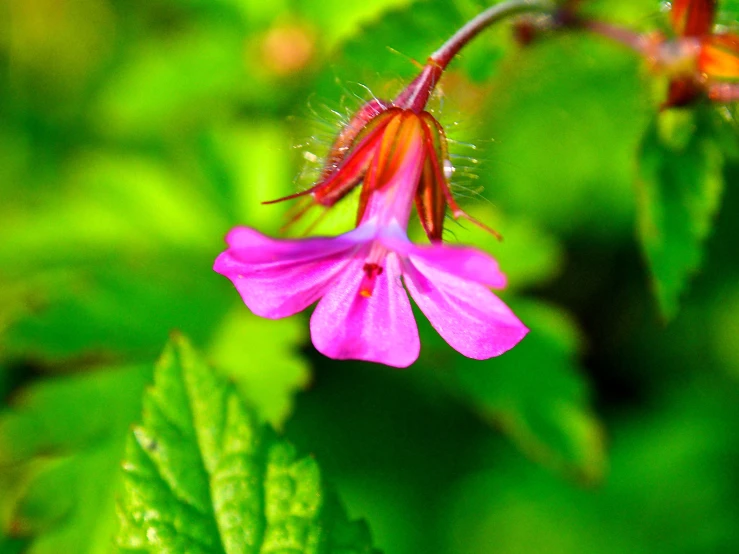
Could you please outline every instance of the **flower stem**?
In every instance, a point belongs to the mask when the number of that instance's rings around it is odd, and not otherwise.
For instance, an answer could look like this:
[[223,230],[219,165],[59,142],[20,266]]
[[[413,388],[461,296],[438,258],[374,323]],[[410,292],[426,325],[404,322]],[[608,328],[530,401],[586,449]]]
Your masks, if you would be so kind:
[[421,73],[394,101],[394,105],[406,109],[417,111],[423,110],[441,75],[447,66],[460,50],[482,31],[494,23],[511,16],[527,12],[552,12],[555,8],[550,0],[505,0],[486,9],[464,25],[437,50],[429,58]]
[[522,13],[534,11],[549,12],[554,9],[553,4],[547,0],[508,0],[492,6],[479,14],[463,26],[436,51],[429,58],[444,69],[458,52],[464,46],[479,34],[484,29],[502,19]]
[[640,54],[644,54],[649,42],[649,37],[633,31],[615,26],[608,23],[595,20],[583,20],[575,27],[587,30],[628,47]]

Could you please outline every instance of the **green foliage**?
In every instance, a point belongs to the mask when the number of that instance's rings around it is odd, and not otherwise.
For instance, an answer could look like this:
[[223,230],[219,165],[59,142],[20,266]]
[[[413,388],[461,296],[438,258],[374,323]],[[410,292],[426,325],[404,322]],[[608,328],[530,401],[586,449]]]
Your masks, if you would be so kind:
[[121,525],[117,543],[124,549],[154,552],[312,552],[371,553],[368,532],[361,525],[349,522],[333,495],[325,489],[316,462],[310,458],[299,458],[290,444],[276,437],[257,421],[256,414],[247,408],[234,389],[205,365],[182,337],[175,336],[158,363],[154,386],[144,397],[143,421],[129,436],[124,464],[125,488],[120,509]]
[[737,22],[739,19],[739,2],[736,0],[723,0],[718,3],[719,7],[718,13],[716,19],[717,23],[728,26],[734,31],[736,30]]
[[[488,222],[504,237],[500,241],[488,233],[465,221],[455,222],[449,221],[447,227],[447,240],[452,243],[472,245],[491,253],[504,271],[508,280],[507,290],[524,290],[528,287],[549,282],[561,273],[564,263],[564,254],[560,242],[551,234],[538,227],[535,221],[522,216],[518,217],[505,216],[501,211],[482,206],[475,206],[468,212],[480,221]],[[420,229],[416,236],[419,241],[423,238]],[[525,252],[526,256],[521,256],[520,252]]]
[[601,480],[605,469],[605,450],[603,429],[590,408],[589,392],[576,359],[582,348],[578,331],[562,311],[539,304],[513,304],[526,322],[531,322],[530,334],[521,345],[496,363],[466,364],[457,369],[457,378],[463,394],[468,395],[483,417],[490,418],[508,432],[533,458],[586,482]]
[[[732,473],[725,468],[736,462],[737,451],[727,445],[734,443],[727,428],[717,429],[716,424],[736,417],[736,403],[705,381],[697,380],[690,384],[711,395],[697,400],[693,392],[669,393],[659,400],[659,411],[637,421],[630,418],[618,418],[612,440],[609,481],[596,489],[575,488],[511,460],[508,455],[492,448],[489,452],[496,467],[465,479],[453,493],[448,507],[451,541],[465,542],[467,552],[479,554],[496,550],[520,554],[531,552],[601,552],[605,554],[632,552],[664,554],[732,550],[738,537],[735,523],[739,508],[731,483]],[[467,517],[471,509],[475,510],[476,518]]]
[[[373,20],[362,28],[360,32],[348,38],[338,51],[332,66],[318,77],[317,88],[324,97],[331,98],[340,95],[349,96],[350,102],[356,102],[352,95],[367,96],[362,87],[367,86],[377,97],[391,99],[418,70],[415,61],[423,62],[429,54],[440,46],[445,38],[489,4],[475,0],[460,0],[446,3],[410,2],[393,2],[383,17]],[[474,81],[482,81],[492,75],[506,47],[510,47],[510,35],[504,30],[492,29],[465,50],[465,54],[454,62],[454,67]]]
[[665,319],[671,319],[677,313],[679,299],[686,289],[688,280],[700,267],[703,256],[703,244],[711,230],[724,185],[723,175],[724,155],[717,139],[715,116],[706,108],[693,111],[666,111],[655,117],[645,136],[640,152],[638,201],[639,233],[650,268],[660,309]]
[[[324,153],[346,114],[372,96],[391,98],[451,32],[492,2],[480,0],[253,1],[249,0],[25,0],[0,3],[0,467],[0,553],[100,553],[112,550],[120,505],[126,551],[151,550],[147,541],[202,539],[219,551],[249,542],[239,523],[251,518],[259,531],[249,539],[267,549],[282,531],[284,540],[320,538],[319,551],[368,551],[367,530],[348,521],[311,459],[303,459],[262,424],[285,429],[290,441],[318,458],[352,514],[368,515],[379,547],[390,553],[636,552],[670,554],[739,551],[734,473],[739,443],[728,422],[735,421],[739,380],[739,266],[735,255],[739,224],[736,106],[707,106],[659,114],[648,98],[654,79],[635,53],[585,32],[547,35],[526,48],[516,43],[507,23],[485,32],[450,65],[431,107],[447,130],[454,159],[453,189],[462,208],[504,234],[500,244],[468,223],[448,221],[444,239],[492,252],[510,281],[504,297],[532,331],[516,349],[486,363],[464,359],[443,342],[419,313],[423,358],[405,373],[361,363],[328,361],[310,348],[307,314],[275,322],[249,314],[229,282],[210,270],[229,228],[245,224],[276,235],[291,204],[261,205],[311,183],[304,162]],[[668,30],[668,18],[657,2],[596,0],[581,3],[589,15],[639,31]],[[139,417],[149,366],[174,328],[192,338],[216,375],[179,338],[166,350],[156,387],[146,395],[145,422],[129,437],[129,425]],[[633,229],[635,217],[662,311],[675,319],[666,330],[654,320]],[[354,224],[350,199],[339,204],[315,231],[331,235]],[[735,31],[739,12],[736,0],[720,0],[718,22]],[[119,471],[128,435],[130,452],[126,490]],[[228,480],[256,469],[260,478]],[[169,523],[185,530],[174,538]]]
[[587,482],[597,482],[602,478],[605,468],[605,450],[603,429],[591,409],[588,388],[576,360],[582,349],[580,333],[571,320],[561,309],[529,301],[510,301],[516,312],[531,328],[529,335],[514,349],[500,358],[479,362],[471,360],[453,361],[454,354],[430,333],[424,344],[434,343],[435,348],[425,352],[425,362],[448,371],[448,383],[486,420],[501,428],[532,458],[570,477]]
[[[489,94],[496,100],[483,108],[489,117],[487,132],[495,141],[475,156],[485,156],[480,180],[498,205],[511,212],[535,219],[546,229],[556,229],[560,234],[592,237],[598,240],[621,233],[630,227],[633,204],[633,158],[646,122],[644,83],[639,79],[637,60],[619,48],[589,35],[560,36],[536,45],[527,51],[509,56],[499,70],[500,77]],[[621,118],[616,114],[630,114]]]
[[15,536],[28,539],[23,551],[32,554],[56,554],[60,552],[95,553],[108,552],[115,525],[114,503],[120,482],[119,471],[126,432],[140,410],[140,399],[144,384],[150,379],[150,369],[144,366],[102,368],[93,372],[51,379],[31,385],[15,396],[12,403],[0,413],[0,523]]
[[[290,190],[285,168],[288,157],[271,154],[289,140],[282,124],[269,123],[258,127],[239,124],[198,135],[196,143],[172,148],[163,158],[149,153],[130,154],[119,151],[80,151],[69,164],[62,184],[68,192],[64,202],[49,191],[38,200],[20,199],[30,207],[13,211],[0,224],[14,240],[0,245],[0,300],[0,359],[10,363],[32,363],[46,369],[67,369],[106,363],[151,361],[171,329],[179,328],[203,343],[213,343],[213,356],[239,385],[252,379],[251,389],[265,417],[278,426],[291,410],[291,392],[307,383],[307,365],[293,354],[305,337],[297,320],[274,321],[267,327],[258,325],[256,316],[247,313],[227,282],[211,272],[212,263],[230,223],[262,220],[278,228],[280,219],[259,205],[261,199],[279,196]],[[262,373],[248,372],[238,358],[241,351],[254,351],[281,361],[265,381]],[[283,381],[272,380],[279,374],[285,375]],[[259,145],[243,155],[252,143]],[[241,314],[232,316],[236,304]],[[256,187],[256,173],[263,181]]]
[[[240,309],[233,312],[224,319],[212,342],[209,354],[215,365],[239,386],[241,394],[258,413],[275,427],[280,428],[292,410],[293,395],[308,383],[309,373],[303,360],[295,352],[285,349],[285,345],[296,345],[305,342],[307,333],[306,324],[303,318],[295,318],[285,321],[263,321]],[[274,339],[275,334],[282,338],[278,343]]]

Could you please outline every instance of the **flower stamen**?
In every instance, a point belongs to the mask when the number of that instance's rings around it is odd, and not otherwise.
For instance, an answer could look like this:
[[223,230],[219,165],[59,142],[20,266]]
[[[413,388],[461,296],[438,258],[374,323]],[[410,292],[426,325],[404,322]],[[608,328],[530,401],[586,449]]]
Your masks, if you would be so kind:
[[376,263],[369,262],[364,264],[363,269],[365,275],[360,286],[359,294],[364,297],[367,298],[371,297],[375,286],[376,278],[383,274],[383,267]]

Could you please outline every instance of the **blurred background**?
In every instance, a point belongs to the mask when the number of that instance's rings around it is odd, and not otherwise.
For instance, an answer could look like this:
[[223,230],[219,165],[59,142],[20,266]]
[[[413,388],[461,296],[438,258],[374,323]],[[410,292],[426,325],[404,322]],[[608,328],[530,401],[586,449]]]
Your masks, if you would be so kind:
[[[210,268],[230,227],[243,223],[276,234],[288,205],[260,205],[308,184],[343,119],[372,95],[390,98],[418,71],[412,60],[422,60],[461,24],[488,5],[477,0],[428,1],[194,0],[15,0],[0,6],[0,552],[44,554],[110,552],[116,524],[115,507],[124,434],[140,416],[140,397],[171,329],[180,329],[268,420],[306,453],[314,454],[354,517],[367,518],[378,548],[387,553],[686,553],[739,552],[739,260],[735,252],[739,229],[739,164],[726,162],[721,210],[677,318],[667,324],[660,315],[635,230],[637,150],[656,107],[652,81],[634,55],[597,38],[574,35],[518,46],[507,24],[486,32],[455,61],[432,105],[453,143],[456,190],[462,206],[504,234],[501,244],[464,224],[449,223],[447,239],[480,245],[498,258],[511,283],[503,297],[533,331],[517,348],[499,358],[475,363],[452,351],[418,313],[422,339],[422,359],[407,370],[325,359],[310,346],[307,313],[282,321],[262,321],[248,312],[230,283]],[[642,29],[666,29],[667,17],[658,2],[593,0],[588,7],[600,17]],[[333,234],[346,228],[353,215],[347,200],[317,230]],[[736,22],[732,3],[724,3],[723,23]]]

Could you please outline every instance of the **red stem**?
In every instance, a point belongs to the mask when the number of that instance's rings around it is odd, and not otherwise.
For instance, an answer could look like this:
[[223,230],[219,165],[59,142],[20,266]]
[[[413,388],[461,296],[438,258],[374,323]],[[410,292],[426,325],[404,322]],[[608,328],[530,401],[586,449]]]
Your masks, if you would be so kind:
[[544,12],[552,12],[554,8],[551,2],[547,0],[506,0],[495,5],[482,12],[463,26],[438,49],[429,58],[421,73],[410,84],[395,100],[393,104],[398,107],[418,112],[423,110],[440,77],[450,62],[462,48],[486,28],[502,19],[522,13],[535,11]]
[[612,25],[611,24],[595,20],[582,20],[578,22],[577,27],[588,30],[626,46],[641,54],[644,53],[647,41],[645,35],[623,28]]

